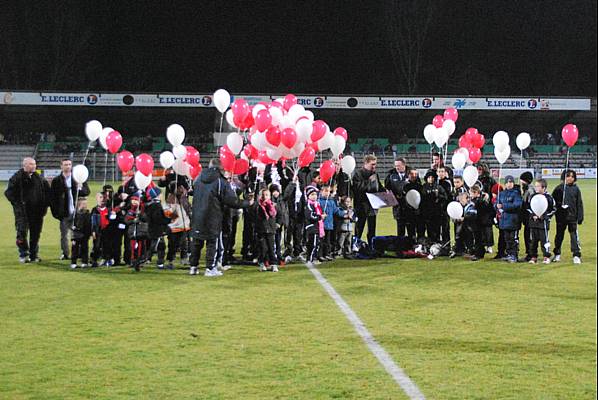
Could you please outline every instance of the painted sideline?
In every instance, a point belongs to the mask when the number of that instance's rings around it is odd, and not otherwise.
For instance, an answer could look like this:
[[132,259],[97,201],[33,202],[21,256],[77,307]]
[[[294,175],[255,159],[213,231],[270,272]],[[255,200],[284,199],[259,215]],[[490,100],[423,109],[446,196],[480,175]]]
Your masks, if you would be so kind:
[[372,354],[377,358],[380,363],[411,400],[423,400],[425,397],[418,387],[394,361],[390,355],[375,339],[365,326],[361,320],[340,295],[314,265],[307,265],[309,270],[324,289],[331,297],[353,326],[359,335],[368,347]]

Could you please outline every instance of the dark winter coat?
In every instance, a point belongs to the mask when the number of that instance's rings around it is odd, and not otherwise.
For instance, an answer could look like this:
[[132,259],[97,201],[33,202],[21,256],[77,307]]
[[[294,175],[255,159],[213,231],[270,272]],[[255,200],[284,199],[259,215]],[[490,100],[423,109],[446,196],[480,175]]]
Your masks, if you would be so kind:
[[384,183],[385,189],[392,191],[396,198],[399,204],[393,207],[393,217],[397,220],[401,218],[401,199],[403,195],[403,187],[407,181],[408,175],[407,171],[400,173],[394,168],[389,171]]
[[288,227],[289,223],[289,210],[287,202],[280,196],[276,199],[272,198],[276,208],[276,223],[281,226]]
[[408,204],[406,199],[406,195],[410,190],[414,190],[418,191],[421,196],[423,188],[418,178],[416,181],[405,181],[402,187],[402,193],[399,201],[401,208],[401,217],[407,219],[405,220],[413,221],[420,215],[421,211],[421,202],[419,208],[415,209]]
[[87,239],[91,236],[92,232],[91,214],[89,210],[80,210],[75,213],[73,223],[72,236],[73,240],[83,240]]
[[162,236],[166,235],[170,233],[170,229],[168,225],[172,220],[164,215],[164,210],[160,202],[161,201],[152,201],[145,206],[145,213],[148,224],[149,232],[149,239],[157,239]]
[[5,196],[14,208],[18,208],[20,212],[25,212],[28,216],[43,217],[47,212],[50,201],[50,187],[47,181],[35,172],[30,175],[21,169],[10,178],[5,192]]
[[305,206],[304,213],[305,230],[308,235],[313,234],[319,234],[319,222],[322,218],[322,216],[317,214],[315,207],[308,201]]
[[276,211],[276,207],[274,203],[270,202],[262,207],[259,203],[256,208],[257,218],[255,228],[255,232],[262,234],[275,234],[277,230],[276,224],[277,222],[276,218],[277,214]]
[[[62,173],[60,175],[52,179],[51,186],[51,196],[50,205],[52,214],[55,218],[60,220],[70,216],[68,204],[69,202],[68,188],[66,183],[66,179]],[[78,192],[78,196],[77,195],[77,183],[71,174],[71,191],[73,202],[73,207],[76,208],[76,204],[75,204],[77,197],[82,197],[86,197],[91,193],[87,182],[83,183],[82,187]]]
[[339,208],[337,200],[331,196],[329,198],[323,197],[319,197],[319,202],[322,209],[322,212],[326,214],[326,218],[324,220],[324,230],[334,230],[334,217],[344,217],[345,211]]
[[477,211],[477,221],[480,226],[486,227],[490,227],[494,225],[494,220],[496,213],[489,197],[485,197],[483,193],[481,196],[471,199]]
[[302,195],[297,202],[296,190],[298,183],[289,183],[283,193],[283,200],[286,202],[289,215],[289,219],[293,219],[295,221],[302,221],[304,216],[305,200],[305,196],[303,195],[303,191],[301,191]]
[[[362,213],[368,216],[376,216],[376,211],[372,207],[367,197],[367,193],[375,193],[383,191],[383,186],[379,179],[378,175],[374,172],[362,168],[355,172],[353,180],[354,206],[358,214]],[[375,175],[375,180],[369,180],[372,175]]]
[[520,211],[523,202],[521,194],[517,188],[502,190],[498,197],[497,203],[495,206],[501,203],[503,212],[500,213],[499,224],[499,229],[510,230],[520,230]]
[[337,190],[336,193],[339,198],[346,196],[351,196],[351,178],[348,174],[344,173],[342,169],[332,177],[332,184],[337,186]]
[[[563,224],[569,222],[575,222],[582,225],[584,218],[584,212],[582,194],[576,184],[566,186],[564,201],[563,200],[563,194],[564,184],[560,184],[552,191],[552,196],[556,204],[556,218],[557,224]],[[567,209],[562,207],[563,204],[568,205]]]
[[448,196],[444,189],[438,183],[434,182],[433,184],[427,183],[422,186],[420,209],[424,218],[431,219],[440,217],[444,212],[448,200]]
[[165,193],[165,197],[172,193],[176,193],[175,186],[183,187],[188,193],[190,188],[187,176],[178,175],[178,178],[176,173],[172,172],[165,175],[165,180],[158,180],[158,186],[166,188]]
[[545,196],[548,204],[548,206],[544,214],[540,217],[535,218],[533,217],[537,217],[531,208],[531,201],[533,197],[537,196],[541,196],[542,194],[536,193],[529,199],[529,203],[527,205],[526,211],[529,215],[527,224],[529,228],[538,229],[544,229],[548,230],[551,217],[555,214],[556,210],[555,206],[555,202],[551,195],[548,193],[542,195]]

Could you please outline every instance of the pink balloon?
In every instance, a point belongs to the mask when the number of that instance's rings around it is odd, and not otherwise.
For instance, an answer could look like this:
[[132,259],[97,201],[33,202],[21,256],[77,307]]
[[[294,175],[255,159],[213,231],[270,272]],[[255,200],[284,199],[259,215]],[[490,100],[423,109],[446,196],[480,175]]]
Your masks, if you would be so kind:
[[128,151],[124,150],[117,155],[117,162],[118,166],[121,171],[121,172],[126,173],[131,170],[135,162],[135,158],[134,158],[133,154]]
[[469,150],[469,159],[474,163],[478,162],[481,159],[482,155],[482,154],[479,148],[474,147],[470,147]]
[[258,160],[262,162],[263,164],[267,164],[266,165],[275,163],[275,161],[269,158],[265,150],[261,151],[259,151]]
[[326,127],[326,123],[321,120],[317,120],[313,122],[312,127],[313,125],[313,130],[310,137],[312,142],[316,142],[321,139],[325,135],[327,130]]
[[281,134],[280,130],[276,127],[270,127],[266,132],[266,139],[272,146],[277,147],[278,147],[281,141]]
[[451,120],[454,122],[456,122],[458,118],[458,113],[457,109],[450,107],[452,108],[447,108],[444,112],[444,120]]
[[287,94],[284,98],[284,102],[283,105],[285,110],[288,111],[292,106],[297,104],[297,97],[291,94]]
[[258,150],[252,145],[251,144],[247,144],[244,149],[244,153],[248,158],[253,159],[257,159],[259,154]]
[[323,182],[327,182],[331,179],[335,172],[336,171],[334,163],[332,160],[328,160],[321,164],[320,169],[320,176]]
[[475,128],[472,127],[467,129],[464,135],[466,140],[470,143],[473,144],[476,139],[478,132],[479,131]]
[[485,138],[484,135],[477,133],[475,136],[474,140],[472,141],[471,142],[472,145],[477,148],[480,149],[484,146],[485,142]]
[[106,140],[106,144],[109,152],[112,154],[117,153],[120,148],[122,144],[122,138],[121,134],[117,131],[112,131],[107,135]]
[[334,131],[334,135],[343,137],[346,142],[348,139],[348,135],[346,129],[342,127],[337,127]]
[[136,169],[144,175],[149,176],[153,171],[154,166],[154,162],[152,158],[149,154],[143,153],[135,157],[135,165]]
[[284,146],[290,149],[294,146],[297,140],[297,136],[295,130],[291,128],[287,128],[282,131],[281,136],[281,141]]
[[220,151],[220,158],[221,164],[224,170],[232,172],[235,164],[235,156],[230,151],[226,152],[228,151]]
[[439,115],[436,115],[433,119],[433,125],[437,128],[439,128],[443,126],[444,120],[443,116]]
[[314,160],[316,155],[315,151],[311,146],[307,146],[303,152],[299,155],[298,159],[299,163],[298,163],[300,168],[302,168],[310,165]]
[[[234,118],[238,119],[239,122],[242,122],[250,111],[249,105],[248,104],[244,99],[240,98],[238,98],[232,103],[231,108]],[[239,125],[238,126],[235,121],[235,123],[238,127]]]
[[187,163],[188,164],[189,174],[192,180],[196,180],[195,179],[200,173],[202,168],[200,164],[194,165]]
[[200,156],[200,155],[199,151],[192,146],[186,146],[187,152],[187,154],[185,160],[186,161],[191,165],[195,166],[199,164]]
[[262,132],[269,128],[271,124],[272,120],[271,114],[270,114],[268,110],[263,109],[259,111],[258,111],[256,116],[255,119],[255,127],[256,127],[258,131]]
[[564,141],[567,145],[569,147],[573,147],[578,139],[579,131],[578,133],[578,128],[573,124],[566,124],[562,129],[562,137]]
[[464,134],[459,138],[458,145],[461,148],[469,148],[471,145],[471,143]]
[[242,159],[237,159],[235,162],[233,169],[233,173],[237,175],[239,175],[243,174],[247,172],[249,168],[249,161]]

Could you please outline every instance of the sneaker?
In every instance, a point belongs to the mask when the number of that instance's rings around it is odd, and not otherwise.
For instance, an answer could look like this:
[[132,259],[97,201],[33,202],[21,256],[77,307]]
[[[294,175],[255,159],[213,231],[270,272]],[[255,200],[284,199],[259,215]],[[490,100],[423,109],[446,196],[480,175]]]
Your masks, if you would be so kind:
[[174,270],[174,266],[172,262],[170,262],[166,265],[166,269],[170,270]]
[[267,268],[265,264],[264,263],[260,263],[259,266],[259,270],[260,272],[264,272],[267,271]]
[[315,267],[314,266],[314,263],[309,261],[305,263],[306,267],[311,268]]
[[233,267],[230,265],[226,265],[222,266],[219,268],[223,271],[227,271],[231,269]]
[[42,261],[42,259],[38,257],[31,258],[30,256],[29,261],[30,262],[41,263]]
[[272,272],[279,272],[278,266],[276,265],[275,264],[272,268]]
[[88,266],[88,264],[87,263],[83,263],[81,266],[81,268],[87,268]]
[[470,260],[471,261],[477,261],[481,259],[482,258],[480,258],[475,255],[471,257]]
[[113,264],[115,264],[113,259],[111,259],[107,261],[107,266],[111,267],[115,265]]
[[204,275],[206,277],[216,277],[221,275],[220,270],[219,272],[217,268],[210,269],[206,268]]
[[64,254],[61,254],[59,258],[59,260],[68,260],[69,258],[69,256]]
[[486,249],[486,253],[491,254],[493,253],[493,249],[492,246],[487,246]]
[[457,257],[457,253],[453,251],[451,251],[449,255],[449,258],[452,259]]
[[221,262],[217,262],[216,267],[217,269],[221,270],[223,266]]
[[556,255],[555,254],[552,260],[552,262],[559,262],[561,261],[560,254]]
[[358,252],[359,251],[359,247],[357,245],[353,245],[352,247],[352,251],[354,252]]
[[303,263],[306,262],[306,258],[302,255],[299,255],[297,259],[301,262]]
[[292,262],[293,260],[293,258],[289,255],[287,256],[286,256],[284,260],[285,264],[288,264]]
[[164,264],[157,264],[157,269],[164,269]]
[[576,256],[574,256],[573,259],[573,263],[576,264],[581,264],[582,262],[580,257]]
[[532,258],[527,262],[531,264],[536,264],[537,262],[537,258],[534,257]]
[[548,257],[544,257],[543,260],[543,264],[550,264],[551,262],[550,258]]
[[517,257],[512,256],[508,256],[506,261],[510,263],[517,263],[518,261]]
[[196,267],[190,267],[189,271],[189,275],[197,275],[198,273],[198,268]]
[[76,269],[77,268],[77,264],[71,264],[70,267],[72,269]]
[[189,265],[189,259],[187,258],[183,258],[181,261],[182,265]]
[[314,263],[316,265],[320,265],[323,263],[319,260],[315,260]]
[[335,258],[332,256],[327,256],[324,258],[328,261],[333,261]]
[[19,262],[22,263],[29,263],[30,261],[28,257],[19,257]]

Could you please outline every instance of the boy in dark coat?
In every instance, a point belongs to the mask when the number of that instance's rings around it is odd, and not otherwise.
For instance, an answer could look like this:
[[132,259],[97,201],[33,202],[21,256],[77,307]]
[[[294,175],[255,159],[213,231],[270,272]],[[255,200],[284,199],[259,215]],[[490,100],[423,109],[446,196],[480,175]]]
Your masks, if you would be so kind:
[[509,175],[505,179],[505,190],[501,191],[498,197],[495,207],[499,214],[499,228],[502,232],[505,244],[506,261],[513,263],[518,262],[518,247],[519,243],[518,236],[518,232],[520,228],[520,211],[523,201],[520,193],[518,189],[514,187],[514,177]]
[[567,170],[564,174],[564,182],[557,186],[552,192],[552,196],[556,204],[556,219],[557,225],[556,230],[554,256],[553,262],[560,262],[561,246],[564,239],[565,230],[568,229],[571,242],[571,251],[573,255],[573,261],[576,265],[581,263],[581,251],[577,226],[582,224],[584,219],[584,214],[583,201],[580,189],[576,185],[577,176],[575,170]]
[[279,186],[275,184],[271,184],[269,188],[271,195],[271,201],[274,203],[276,211],[276,226],[277,228],[275,237],[275,241],[277,252],[277,256],[280,266],[285,266],[285,261],[282,256],[282,242],[287,232],[289,224],[289,213],[287,201],[284,201],[281,195],[281,190]]
[[[526,211],[529,215],[528,222],[530,236],[529,241],[529,250],[528,255],[529,263],[533,264],[537,263],[538,251],[538,242],[540,242],[544,258],[543,263],[550,264],[549,237],[548,235],[550,219],[555,212],[555,203],[552,197],[547,192],[547,182],[543,179],[538,179],[535,183],[535,194],[529,200]],[[535,196],[545,196],[547,203],[547,210],[540,216],[535,214],[531,207],[531,202]]]
[[428,239],[433,243],[438,243],[440,239],[440,233],[442,222],[442,218],[445,211],[448,196],[445,191],[437,182],[437,173],[433,170],[429,170],[424,177],[425,182],[422,189],[421,196],[421,202],[420,206],[421,212],[423,218]]
[[84,197],[78,197],[76,213],[73,218],[72,233],[71,262],[71,268],[73,269],[77,268],[77,260],[81,259],[81,267],[84,268],[88,266],[89,250],[89,239],[91,235],[91,215],[87,207],[87,199]]
[[103,193],[96,193],[96,205],[91,212],[91,223],[93,242],[93,248],[91,256],[92,260],[92,267],[97,267],[100,256],[104,260],[102,265],[107,266],[113,266],[113,260],[111,259],[112,253],[112,241],[108,233],[110,209],[106,206],[105,197]]
[[[168,225],[172,220],[166,216],[160,200],[160,189],[155,187],[148,190],[146,194],[149,199],[145,207],[145,211],[149,232],[150,248],[148,254],[148,258],[151,259],[153,255],[157,253],[157,269],[164,269],[164,261],[166,248],[164,236],[168,235],[170,233],[170,229]],[[173,265],[169,263],[169,269],[173,269]]]
[[305,198],[301,189],[298,176],[294,176],[292,182],[288,184],[283,194],[283,201],[286,202],[289,218],[289,223],[285,238],[285,250],[284,254],[286,264],[294,258],[300,257],[303,245],[303,229]]

